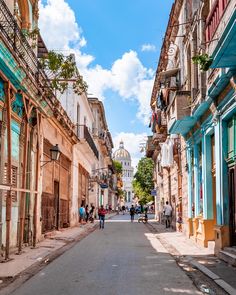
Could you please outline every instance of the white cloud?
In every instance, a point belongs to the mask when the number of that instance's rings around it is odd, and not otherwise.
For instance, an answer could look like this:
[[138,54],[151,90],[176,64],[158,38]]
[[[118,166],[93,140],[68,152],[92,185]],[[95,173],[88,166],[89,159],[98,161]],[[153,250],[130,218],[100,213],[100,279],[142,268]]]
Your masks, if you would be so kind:
[[39,26],[45,42],[49,49],[55,49],[63,51],[65,54],[74,53],[76,57],[77,64],[80,72],[89,86],[88,92],[104,100],[105,96],[104,93],[108,88],[118,93],[124,100],[129,99],[138,101],[139,106],[137,118],[145,124],[149,121],[150,109],[149,104],[154,76],[154,71],[143,66],[136,52],[132,50],[124,53],[121,57],[115,61],[110,69],[105,69],[99,64],[92,66],[91,63],[95,60],[94,56],[82,52],[83,47],[88,43],[83,35],[82,30],[77,23],[74,12],[65,0],[47,0],[46,4],[40,3],[40,13]]
[[156,49],[155,45],[149,44],[143,44],[141,48],[141,51],[145,52],[146,51],[151,51],[155,52],[156,50]]
[[123,140],[125,149],[128,150],[131,155],[132,161],[132,165],[135,169],[137,165],[140,158],[144,156],[144,154],[140,152],[140,146],[144,143],[146,142],[147,133],[134,134],[136,133],[128,133],[122,132],[118,134],[116,134],[113,138],[114,146],[114,150],[118,149],[120,141]]

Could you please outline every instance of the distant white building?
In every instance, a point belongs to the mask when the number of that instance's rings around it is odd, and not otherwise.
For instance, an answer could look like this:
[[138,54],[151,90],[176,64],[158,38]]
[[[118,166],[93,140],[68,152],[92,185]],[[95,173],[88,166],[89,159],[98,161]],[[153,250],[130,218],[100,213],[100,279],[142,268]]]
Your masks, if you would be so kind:
[[[126,206],[130,207],[132,205],[134,196],[132,183],[133,179],[134,169],[131,164],[131,158],[130,154],[124,147],[124,143],[122,140],[120,143],[119,149],[114,152],[113,159],[121,163],[122,165],[122,174],[123,188],[122,188],[125,192],[125,199],[124,201]],[[124,204],[119,204],[122,205]]]

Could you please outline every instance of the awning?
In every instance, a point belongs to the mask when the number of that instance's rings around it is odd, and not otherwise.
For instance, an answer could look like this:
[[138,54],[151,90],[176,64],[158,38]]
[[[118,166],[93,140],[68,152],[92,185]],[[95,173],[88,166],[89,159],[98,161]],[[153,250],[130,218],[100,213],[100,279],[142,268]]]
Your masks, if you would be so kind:
[[160,75],[160,77],[166,78],[175,76],[178,72],[179,72],[180,68],[175,68],[171,69],[168,70],[164,71],[163,71],[159,73]]

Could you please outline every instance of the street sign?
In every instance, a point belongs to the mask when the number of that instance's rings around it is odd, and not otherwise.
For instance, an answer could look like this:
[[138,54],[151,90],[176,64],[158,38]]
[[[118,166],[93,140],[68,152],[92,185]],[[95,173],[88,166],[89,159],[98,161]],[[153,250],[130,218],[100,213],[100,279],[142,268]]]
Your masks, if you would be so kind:
[[100,186],[103,190],[104,189],[108,188],[108,185],[104,183],[100,184]]
[[156,196],[157,194],[156,190],[154,188],[152,191],[151,189],[151,194],[152,196]]

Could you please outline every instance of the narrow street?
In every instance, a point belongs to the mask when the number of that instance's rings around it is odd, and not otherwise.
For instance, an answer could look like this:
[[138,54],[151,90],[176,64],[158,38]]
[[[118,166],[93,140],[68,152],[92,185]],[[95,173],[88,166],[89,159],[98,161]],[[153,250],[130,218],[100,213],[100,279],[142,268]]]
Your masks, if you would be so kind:
[[98,229],[88,236],[67,252],[47,266],[35,276],[28,281],[15,291],[12,295],[26,295],[31,294],[38,295],[51,294],[49,295],[96,294],[113,295],[124,294],[130,295],[135,294],[146,294],[203,294],[196,289],[191,280],[177,265],[173,258],[143,223],[138,223],[137,220],[132,224],[129,220],[129,214],[121,215],[121,214],[106,222],[104,230]]

